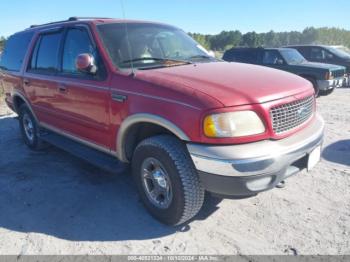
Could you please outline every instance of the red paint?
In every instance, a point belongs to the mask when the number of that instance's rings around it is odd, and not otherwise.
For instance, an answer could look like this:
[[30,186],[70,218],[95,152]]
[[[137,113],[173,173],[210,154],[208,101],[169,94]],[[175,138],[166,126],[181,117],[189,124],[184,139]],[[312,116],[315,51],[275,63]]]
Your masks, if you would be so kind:
[[[35,36],[20,74],[7,73],[1,78],[6,93],[11,93],[15,90],[27,98],[39,120],[77,136],[116,151],[116,138],[118,130],[123,120],[129,116],[138,113],[149,113],[163,117],[178,126],[193,142],[215,144],[228,144],[243,143],[267,139],[278,139],[294,134],[298,129],[279,137],[273,133],[269,115],[269,108],[276,105],[290,102],[313,94],[313,88],[309,82],[297,76],[285,72],[258,66],[223,62],[196,64],[142,71],[137,71],[135,76],[120,71],[114,67],[103,47],[96,31],[95,25],[101,23],[116,22],[121,20],[96,20],[65,23],[61,26],[70,26],[76,23],[89,25],[94,38],[107,70],[107,77],[104,81],[83,80],[75,78],[67,78],[59,76],[44,76],[27,73],[25,69],[34,45]],[[202,122],[204,117],[210,113],[226,112],[235,110],[255,110],[262,119],[266,128],[266,132],[260,135],[237,138],[214,139],[205,137],[202,130]],[[122,103],[112,101],[111,96],[112,92],[127,96],[126,102]],[[38,33],[47,26],[31,29]],[[29,80],[29,85],[23,85],[23,79]],[[64,93],[59,90],[61,86],[67,89]],[[12,100],[8,98],[7,103],[12,104]]]

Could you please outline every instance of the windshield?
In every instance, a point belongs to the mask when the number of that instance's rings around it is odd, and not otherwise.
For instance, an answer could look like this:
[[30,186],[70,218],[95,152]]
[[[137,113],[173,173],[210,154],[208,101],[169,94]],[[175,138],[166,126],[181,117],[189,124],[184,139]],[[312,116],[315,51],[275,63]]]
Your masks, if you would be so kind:
[[350,53],[345,51],[347,49],[344,47],[328,47],[328,50],[335,55],[342,58],[350,59]]
[[202,62],[207,62],[216,61],[216,59],[210,56],[208,52],[183,31],[179,29],[170,26],[150,23],[112,23],[108,24],[98,25],[98,31],[114,65],[119,68],[131,68],[132,66],[139,69],[148,69],[158,67],[181,65],[191,63],[195,61]]
[[306,60],[297,50],[293,49],[285,49],[280,51],[281,54],[288,64],[300,64],[306,62]]

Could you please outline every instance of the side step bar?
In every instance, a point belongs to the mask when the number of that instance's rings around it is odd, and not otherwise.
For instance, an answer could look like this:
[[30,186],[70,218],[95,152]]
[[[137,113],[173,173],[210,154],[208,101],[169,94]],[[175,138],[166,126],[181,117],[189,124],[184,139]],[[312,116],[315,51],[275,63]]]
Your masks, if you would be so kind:
[[46,142],[67,152],[90,163],[91,164],[96,166],[106,171],[113,173],[121,173],[127,170],[128,164],[121,162],[115,157],[111,155],[101,152],[89,147],[82,144],[74,141],[66,137],[44,129],[41,135],[41,139]]

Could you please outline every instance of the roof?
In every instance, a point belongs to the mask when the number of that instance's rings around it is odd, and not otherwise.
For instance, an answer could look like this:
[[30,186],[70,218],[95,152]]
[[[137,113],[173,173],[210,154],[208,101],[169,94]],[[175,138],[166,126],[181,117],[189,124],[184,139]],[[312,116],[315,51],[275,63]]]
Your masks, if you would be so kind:
[[35,31],[39,29],[49,29],[55,26],[66,25],[72,24],[73,25],[77,23],[88,23],[96,25],[98,24],[117,23],[150,23],[155,24],[166,25],[163,23],[149,21],[135,20],[124,19],[112,18],[89,17],[71,17],[66,20],[51,22],[43,24],[36,25],[32,25],[28,28],[23,31],[17,33],[32,31]]
[[254,47],[256,48],[248,47],[235,47],[229,50],[288,50],[292,48],[285,47],[277,48],[261,47]]

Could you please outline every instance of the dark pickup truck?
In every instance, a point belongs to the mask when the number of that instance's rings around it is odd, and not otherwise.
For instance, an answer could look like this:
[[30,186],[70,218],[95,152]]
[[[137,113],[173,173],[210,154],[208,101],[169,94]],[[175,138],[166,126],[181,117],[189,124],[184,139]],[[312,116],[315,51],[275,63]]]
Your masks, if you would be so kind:
[[309,61],[316,62],[332,64],[344,66],[346,67],[346,76],[344,84],[349,85],[350,67],[350,54],[348,53],[340,47],[321,45],[300,45],[296,46],[288,46],[288,48],[293,48],[297,50]]
[[266,66],[290,72],[298,75],[310,81],[314,87],[316,95],[320,94],[325,95],[329,94],[337,87],[342,86],[345,73],[345,67],[335,65],[320,63],[308,62],[297,50],[289,48],[233,48],[225,52],[223,59],[230,62],[237,62],[254,64]]

